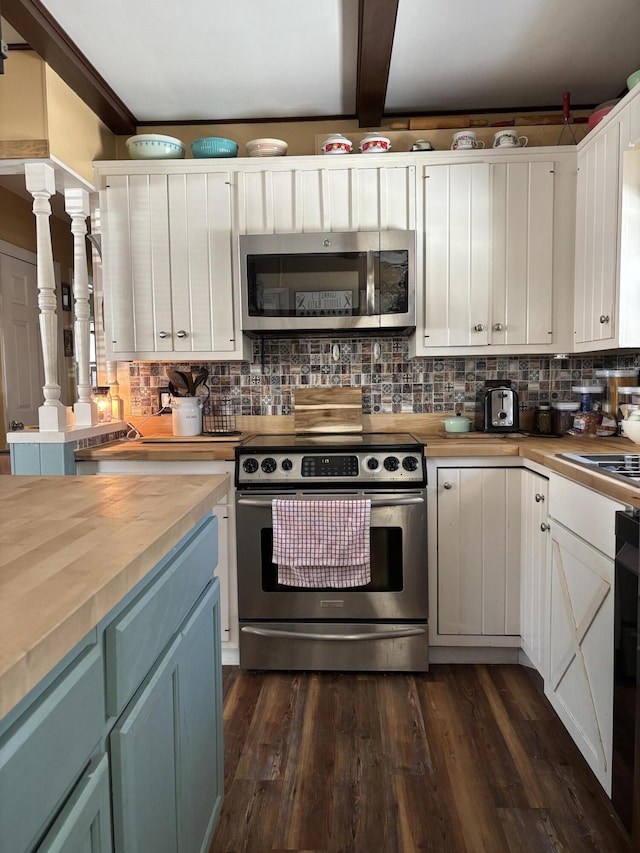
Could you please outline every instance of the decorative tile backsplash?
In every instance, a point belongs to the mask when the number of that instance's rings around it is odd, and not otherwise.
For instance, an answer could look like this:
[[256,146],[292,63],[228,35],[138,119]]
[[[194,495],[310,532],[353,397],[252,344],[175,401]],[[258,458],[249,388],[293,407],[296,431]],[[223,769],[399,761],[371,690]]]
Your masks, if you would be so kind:
[[[237,415],[286,415],[292,413],[296,385],[362,386],[363,410],[365,414],[473,412],[486,379],[506,379],[517,390],[522,409],[534,409],[540,401],[573,400],[571,385],[596,383],[595,370],[603,368],[639,367],[639,354],[573,356],[563,359],[540,356],[501,357],[409,358],[407,338],[358,338],[337,340],[306,337],[298,339],[263,338],[253,341],[253,362],[206,362],[210,375],[208,385],[213,396],[231,396],[235,402]],[[159,389],[167,390],[167,369],[197,370],[201,363],[162,363],[134,362],[120,364],[119,379],[127,417],[145,416],[159,410]]]

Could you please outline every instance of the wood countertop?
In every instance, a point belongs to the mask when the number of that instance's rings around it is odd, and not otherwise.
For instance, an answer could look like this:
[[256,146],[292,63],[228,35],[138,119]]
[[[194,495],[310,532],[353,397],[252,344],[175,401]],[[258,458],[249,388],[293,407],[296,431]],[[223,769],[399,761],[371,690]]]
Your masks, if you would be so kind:
[[[566,435],[560,438],[543,438],[519,433],[498,435],[488,433],[446,434],[440,432],[442,415],[431,415],[384,416],[363,416],[364,432],[409,432],[424,443],[427,458],[463,457],[519,457],[530,460],[612,498],[634,507],[640,507],[640,487],[589,470],[557,457],[561,453],[640,453],[640,445],[635,444],[625,437],[599,438],[590,439]],[[241,434],[236,441],[222,442],[173,442],[166,426],[154,438],[166,437],[166,442],[143,443],[125,440],[77,451],[75,460],[134,460],[153,461],[234,460],[235,447],[253,434],[290,433],[294,430],[293,418],[289,416],[238,417]]]
[[225,475],[190,475],[165,478],[154,476],[3,476],[0,480],[0,719],[9,711],[120,602],[123,598],[230,489],[230,478]]

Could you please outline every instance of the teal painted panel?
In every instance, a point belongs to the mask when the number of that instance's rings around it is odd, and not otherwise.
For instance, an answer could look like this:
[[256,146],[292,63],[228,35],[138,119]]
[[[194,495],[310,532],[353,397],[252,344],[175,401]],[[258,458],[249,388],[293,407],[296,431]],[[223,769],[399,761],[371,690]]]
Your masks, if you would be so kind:
[[179,778],[180,850],[186,853],[194,853],[207,848],[222,806],[223,794],[223,764],[221,686],[221,669],[216,651],[220,645],[219,623],[216,617],[219,613],[219,582],[217,578],[197,604],[182,630],[183,641],[178,668],[179,690]]
[[177,661],[182,639],[180,634],[169,647],[156,666],[111,734],[113,833],[115,853],[175,853],[179,850],[176,787],[177,746],[176,742],[177,674]]
[[167,567],[105,630],[107,687],[107,712],[113,716],[118,716],[171,638],[175,634],[201,592],[212,578],[217,558],[217,518],[209,517],[190,540],[176,553]]
[[11,444],[10,447],[12,474],[21,475],[41,475],[40,448],[40,444]]
[[43,832],[55,812],[63,803],[99,741],[105,722],[103,662],[100,646],[93,646],[84,651],[16,723],[0,739],[0,851],[21,851],[30,849]]
[[107,754],[102,754],[94,758],[44,840],[38,848],[38,853],[111,853],[112,845],[109,770]]

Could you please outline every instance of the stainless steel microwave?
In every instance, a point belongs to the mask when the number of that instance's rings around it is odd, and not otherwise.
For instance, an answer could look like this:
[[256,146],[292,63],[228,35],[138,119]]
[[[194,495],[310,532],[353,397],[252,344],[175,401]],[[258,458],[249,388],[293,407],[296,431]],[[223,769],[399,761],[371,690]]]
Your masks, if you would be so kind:
[[363,331],[408,331],[415,327],[415,231],[361,231],[355,232],[249,235],[240,237],[240,252],[242,299],[242,330],[251,334],[310,332]]

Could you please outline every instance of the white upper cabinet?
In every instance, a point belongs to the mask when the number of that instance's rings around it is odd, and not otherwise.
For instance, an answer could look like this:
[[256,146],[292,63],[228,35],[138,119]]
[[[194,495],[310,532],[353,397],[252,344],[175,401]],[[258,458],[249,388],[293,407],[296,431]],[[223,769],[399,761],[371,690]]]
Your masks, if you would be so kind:
[[239,308],[235,286],[237,271],[236,237],[231,176],[225,172],[202,173],[187,171],[134,170],[125,164],[131,171],[106,174],[100,195],[105,301],[105,333],[107,357],[115,359],[188,360],[222,357],[230,359],[243,357],[243,342],[239,327]]
[[640,88],[628,93],[623,100],[578,146],[578,170],[575,281],[575,352],[619,348],[637,348],[640,344],[640,276],[638,272],[638,197],[640,174],[638,159],[640,155]]
[[417,287],[418,320],[414,355],[513,353],[550,351],[571,346],[570,310],[573,284],[574,154],[558,153],[550,160],[520,150],[512,159],[487,155],[485,161],[423,167],[420,191],[423,236],[422,277]]
[[328,158],[320,168],[315,157],[312,165],[292,168],[285,163],[250,166],[244,166],[238,174],[238,213],[240,234],[250,234],[374,230],[415,230],[415,166],[405,165],[392,166],[339,164]]

